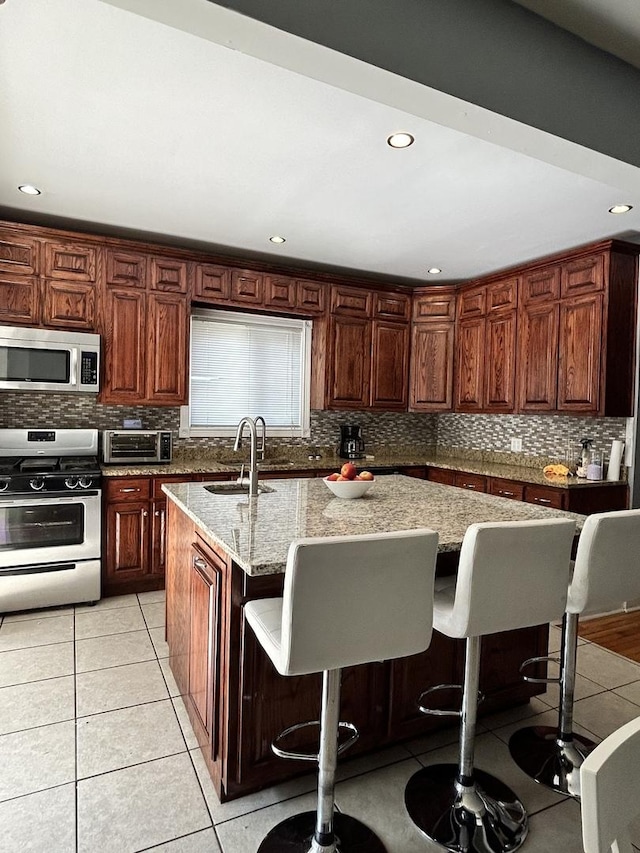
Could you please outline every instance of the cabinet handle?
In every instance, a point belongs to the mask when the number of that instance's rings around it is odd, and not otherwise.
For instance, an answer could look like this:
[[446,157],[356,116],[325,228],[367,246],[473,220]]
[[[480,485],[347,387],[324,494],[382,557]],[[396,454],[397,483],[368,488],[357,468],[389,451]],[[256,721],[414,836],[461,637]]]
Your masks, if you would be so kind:
[[535,502],[537,503],[544,504],[551,504],[551,500],[550,499],[540,498],[535,498]]
[[144,510],[142,514],[145,519],[148,515],[148,511]]
[[502,490],[500,490],[499,493],[500,495],[507,496],[514,496],[515,493],[510,491]]
[[119,490],[123,493],[130,493],[142,491],[137,487],[126,487],[128,488],[123,488]]
[[159,517],[161,514],[159,510],[156,510],[154,514],[155,514],[156,517]]
[[195,567],[202,570],[206,569],[207,565],[207,564],[202,558],[198,557],[194,557],[193,562],[194,567]]
[[466,483],[465,482],[464,487],[470,490],[475,490],[476,488],[476,484]]

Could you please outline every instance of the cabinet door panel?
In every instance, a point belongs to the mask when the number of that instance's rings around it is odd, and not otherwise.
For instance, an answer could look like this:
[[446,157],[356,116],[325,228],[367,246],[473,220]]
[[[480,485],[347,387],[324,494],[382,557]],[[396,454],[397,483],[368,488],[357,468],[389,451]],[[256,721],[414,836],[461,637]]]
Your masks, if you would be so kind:
[[421,294],[414,296],[412,317],[416,321],[454,320],[455,316],[456,299],[455,292],[452,290],[446,293],[438,292],[434,294]]
[[522,303],[527,304],[534,302],[549,302],[558,299],[560,294],[560,266],[554,266],[541,269],[534,272],[523,275],[521,287]]
[[376,320],[373,324],[373,353],[371,399],[371,407],[387,410],[406,410],[408,395],[408,375],[409,329],[406,324],[399,324]]
[[524,484],[513,481],[491,477],[489,483],[489,493],[493,495],[508,498],[514,500],[523,500],[524,492]]
[[295,280],[284,277],[267,276],[265,279],[265,306],[276,308],[282,308],[291,309],[295,307],[296,303],[296,284]]
[[576,296],[602,290],[604,286],[604,254],[597,254],[567,262],[562,266],[561,297]]
[[148,300],[148,362],[147,396],[150,402],[181,404],[186,402],[187,342],[187,307],[185,298],[177,294],[161,293],[149,293]]
[[485,476],[477,474],[465,472],[455,472],[454,477],[454,485],[459,488],[463,488],[471,491],[486,492],[487,488],[487,480]]
[[70,281],[96,281],[96,258],[97,252],[95,247],[68,242],[58,243],[47,241],[44,246],[44,273],[47,278],[58,278]]
[[519,390],[518,395],[520,411],[550,411],[555,409],[557,396],[558,339],[559,317],[559,304],[542,304],[529,305],[521,312],[519,324],[519,365],[518,378]]
[[411,367],[411,388],[410,409],[417,411],[448,411],[452,410],[454,345],[454,327],[452,323],[439,323],[415,323],[412,332]]
[[368,317],[371,315],[372,301],[372,291],[365,289],[333,286],[331,289],[331,314],[349,315],[356,317]]
[[514,310],[504,313],[497,313],[488,316],[486,322],[486,383],[485,402],[484,407],[486,411],[507,413],[515,411],[515,359],[516,337],[516,315]]
[[330,404],[338,408],[363,408],[369,405],[369,387],[371,348],[371,325],[369,320],[352,317],[332,317],[332,354],[333,374],[331,378]]
[[43,285],[44,296],[42,322],[46,325],[58,328],[93,330],[95,326],[95,286],[91,283],[46,280]]
[[561,303],[560,312],[558,394],[558,411],[582,411],[592,413],[598,413],[600,401],[600,378],[602,323],[602,295],[581,297]]
[[408,320],[410,312],[411,304],[409,295],[401,294],[375,292],[374,296],[373,311],[374,317],[386,318],[400,320]]
[[218,620],[217,598],[219,589],[218,573],[203,557],[195,547],[192,551],[190,613],[189,686],[189,696],[204,729],[210,738],[215,727],[212,725],[214,704],[213,700],[214,680],[213,666],[217,644],[215,630]]
[[231,297],[232,301],[257,305],[262,305],[264,298],[264,283],[262,274],[249,270],[232,270],[231,279]]
[[107,504],[106,569],[107,581],[114,581],[132,579],[146,575],[148,570],[148,502],[133,502],[120,504]]
[[230,298],[231,280],[230,270],[224,266],[205,264],[198,264],[195,271],[194,298],[199,299],[210,299],[217,302],[225,302]]
[[525,485],[524,492],[524,501],[537,504],[543,506],[558,509],[565,509],[565,498],[566,490],[549,488],[543,486],[529,485]]
[[460,321],[458,326],[457,367],[455,399],[455,410],[460,411],[480,411],[483,407],[483,400],[485,325],[484,318]]
[[0,234],[0,273],[8,273],[12,275],[33,275],[38,272],[39,250],[40,245],[38,240],[10,230],[1,229]]
[[455,485],[455,474],[454,470],[429,467],[427,471],[427,480],[445,485],[451,486]]
[[486,309],[486,287],[473,287],[466,291],[461,292],[458,297],[458,316],[461,318],[467,318],[484,316]]
[[146,277],[147,259],[144,255],[107,248],[105,252],[106,272],[106,283],[113,286],[146,288]]
[[105,295],[105,345],[104,349],[105,379],[100,397],[102,402],[138,402],[144,400],[146,385],[146,353],[148,349],[148,343],[146,335],[146,294],[134,289],[122,289],[108,288]]
[[329,286],[320,282],[316,282],[297,280],[297,292],[296,305],[300,309],[318,314],[324,312],[326,300],[326,292]]
[[38,279],[30,277],[16,277],[0,276],[0,323],[10,325],[17,324],[38,325],[40,321],[40,305]]
[[517,296],[519,281],[517,277],[495,281],[487,286],[487,313],[511,309],[515,309],[517,302]]
[[170,291],[182,293],[186,293],[187,289],[188,266],[186,262],[171,259],[152,257],[151,266],[151,288],[155,290]]

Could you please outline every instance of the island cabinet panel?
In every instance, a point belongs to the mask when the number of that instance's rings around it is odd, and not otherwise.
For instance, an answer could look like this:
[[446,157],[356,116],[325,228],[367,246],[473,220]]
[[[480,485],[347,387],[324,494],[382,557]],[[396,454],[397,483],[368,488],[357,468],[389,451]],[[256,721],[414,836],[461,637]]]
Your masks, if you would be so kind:
[[409,334],[409,326],[405,323],[397,323],[374,319],[372,326],[372,350],[373,354],[371,370],[371,395],[370,406],[374,409],[406,411],[408,398]]
[[40,242],[37,238],[26,235],[20,231],[9,228],[0,228],[0,276],[4,274],[15,275],[25,275],[30,276],[39,273]]
[[0,324],[11,325],[38,325],[40,321],[39,283],[37,278],[25,276],[13,276],[0,272]]
[[91,331],[96,328],[96,299],[95,284],[88,282],[53,280],[44,279],[43,286],[42,321],[44,325],[64,329],[77,329]]

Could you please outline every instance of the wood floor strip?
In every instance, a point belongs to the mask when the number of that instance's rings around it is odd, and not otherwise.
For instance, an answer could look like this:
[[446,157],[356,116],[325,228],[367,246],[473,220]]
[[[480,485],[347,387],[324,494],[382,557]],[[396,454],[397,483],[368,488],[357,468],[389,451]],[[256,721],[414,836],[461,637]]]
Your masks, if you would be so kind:
[[579,623],[579,636],[587,640],[640,663],[640,611],[636,610],[628,613],[620,613],[592,619],[581,619]]

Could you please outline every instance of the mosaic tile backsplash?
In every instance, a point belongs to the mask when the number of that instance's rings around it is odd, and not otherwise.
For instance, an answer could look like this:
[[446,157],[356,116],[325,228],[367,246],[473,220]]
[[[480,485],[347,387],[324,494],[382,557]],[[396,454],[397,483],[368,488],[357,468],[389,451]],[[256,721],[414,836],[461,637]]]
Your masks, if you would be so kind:
[[[295,453],[315,447],[324,456],[332,456],[337,448],[341,424],[360,423],[367,451],[373,454],[391,450],[437,450],[444,453],[488,456],[516,460],[521,464],[537,464],[538,457],[563,459],[570,440],[578,450],[580,437],[591,437],[595,446],[606,451],[614,438],[625,440],[626,418],[581,418],[570,416],[496,415],[342,412],[312,411],[311,416],[311,438],[272,438],[269,444],[281,454],[289,446]],[[174,437],[174,455],[190,455],[196,452],[213,456],[231,451],[233,442],[230,438],[208,439],[178,439],[179,411],[178,407],[111,406],[101,405],[90,395],[2,392],[0,396],[0,428],[25,427],[94,427],[100,430],[121,428],[124,418],[141,418],[143,428],[172,430]],[[510,448],[511,437],[522,438],[522,453],[512,454]]]

